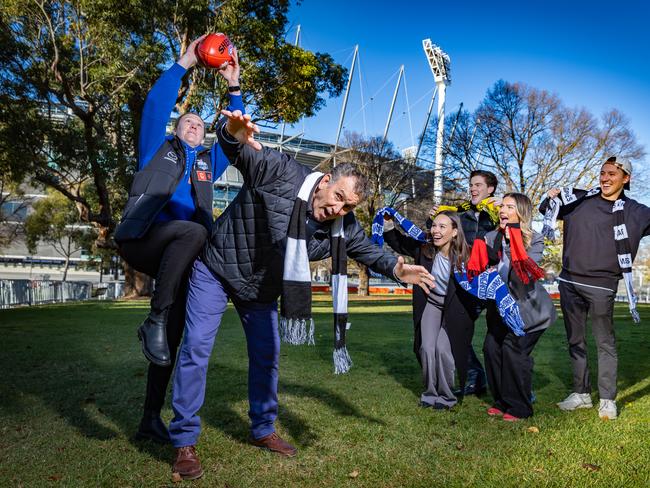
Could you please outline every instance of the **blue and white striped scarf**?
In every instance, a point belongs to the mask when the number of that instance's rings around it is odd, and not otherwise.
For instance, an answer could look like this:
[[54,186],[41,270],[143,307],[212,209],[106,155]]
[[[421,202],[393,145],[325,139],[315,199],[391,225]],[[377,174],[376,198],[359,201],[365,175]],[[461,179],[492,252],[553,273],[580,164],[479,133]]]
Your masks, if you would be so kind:
[[[508,327],[518,336],[525,335],[523,321],[516,301],[509,292],[507,285],[501,278],[496,270],[482,272],[470,282],[465,269],[454,271],[455,277],[460,286],[471,294],[483,300],[494,300],[497,305],[500,315]],[[372,241],[379,246],[383,246],[384,241],[383,237],[384,219],[385,214],[391,215],[408,235],[419,242],[426,243],[425,233],[414,224],[390,207],[384,207],[377,212],[373,221],[372,230]]]
[[372,233],[371,240],[378,246],[383,246],[384,240],[383,236],[384,222],[384,215],[391,215],[394,219],[404,231],[408,235],[419,242],[425,243],[426,241],[425,233],[413,223],[391,207],[382,207],[377,213],[373,221],[372,228]]
[[456,270],[454,273],[456,280],[462,288],[471,294],[482,300],[490,299],[496,302],[500,315],[505,323],[516,336],[525,336],[524,325],[517,302],[509,292],[507,285],[502,279],[497,269],[484,271],[470,281],[465,270],[460,271]]

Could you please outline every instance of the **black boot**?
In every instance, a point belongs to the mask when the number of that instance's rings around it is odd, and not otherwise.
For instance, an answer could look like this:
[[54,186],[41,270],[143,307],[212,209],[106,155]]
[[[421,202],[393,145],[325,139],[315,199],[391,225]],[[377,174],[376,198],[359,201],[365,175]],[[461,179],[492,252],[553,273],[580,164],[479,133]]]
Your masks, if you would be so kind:
[[153,363],[159,366],[165,367],[171,365],[171,360],[166,333],[167,319],[169,308],[158,312],[152,309],[146,319],[138,329],[138,336],[142,344],[142,349],[146,358]]
[[135,436],[137,440],[149,440],[163,444],[170,443],[169,433],[158,412],[149,411],[145,411]]
[[477,369],[471,369],[468,373],[467,378],[463,392],[464,396],[471,395],[475,395],[479,396],[486,392],[486,379],[484,371]]

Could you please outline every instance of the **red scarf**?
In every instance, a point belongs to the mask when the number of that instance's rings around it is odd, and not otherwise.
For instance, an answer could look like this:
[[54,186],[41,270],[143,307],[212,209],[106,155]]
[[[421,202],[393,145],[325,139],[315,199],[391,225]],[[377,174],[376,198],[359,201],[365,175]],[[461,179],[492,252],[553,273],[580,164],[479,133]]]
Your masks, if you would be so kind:
[[[543,269],[536,264],[534,260],[527,255],[523,242],[520,226],[519,224],[507,224],[510,237],[511,267],[524,284],[526,284],[544,277],[545,273]],[[467,265],[467,275],[470,280],[485,270],[489,264],[488,250],[485,241],[480,238],[476,238],[472,247],[470,258]],[[502,253],[501,249],[502,245],[502,240],[505,236],[504,229],[499,229],[500,235],[495,239],[494,248],[500,259]]]
[[[545,273],[543,269],[537,265],[534,260],[527,255],[523,242],[522,232],[521,234],[520,224],[507,224],[510,240],[511,262],[511,266],[524,284],[526,284],[544,277]],[[505,229],[499,229],[504,235],[495,242],[495,247],[501,256],[501,242],[505,235]]]
[[470,258],[467,265],[467,275],[470,281],[484,271],[488,265],[488,257],[487,246],[485,242],[482,238],[476,238],[473,243]]

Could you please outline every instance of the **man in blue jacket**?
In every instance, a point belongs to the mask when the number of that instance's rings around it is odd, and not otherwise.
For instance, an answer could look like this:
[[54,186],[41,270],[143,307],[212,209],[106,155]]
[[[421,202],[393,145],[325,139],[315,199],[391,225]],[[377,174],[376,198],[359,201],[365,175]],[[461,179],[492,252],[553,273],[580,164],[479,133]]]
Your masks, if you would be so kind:
[[[185,113],[178,118],[173,133],[167,137],[166,127],[177,100],[182,78],[197,62],[196,47],[204,36],[191,43],[177,62],[161,75],[148,94],[143,110],[139,141],[139,172],[135,175],[121,223],[116,230],[115,238],[122,256],[130,266],[155,278],[156,283],[151,302],[151,312],[138,330],[144,354],[150,361],[143,418],[136,436],[160,442],[169,442],[169,435],[160,415],[185,321],[185,306],[189,268],[203,245],[213,223],[212,212],[213,183],[226,169],[228,161],[218,144],[204,149],[205,123],[197,113]],[[229,85],[230,109],[243,110],[239,81],[239,66],[235,52],[234,63],[219,71]]]

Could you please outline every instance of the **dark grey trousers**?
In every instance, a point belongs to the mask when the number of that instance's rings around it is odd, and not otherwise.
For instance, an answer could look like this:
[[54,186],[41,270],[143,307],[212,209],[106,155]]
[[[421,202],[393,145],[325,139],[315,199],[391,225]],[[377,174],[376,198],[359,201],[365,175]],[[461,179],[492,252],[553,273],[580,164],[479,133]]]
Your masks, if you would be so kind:
[[598,354],[598,387],[600,399],[615,399],[617,394],[617,355],[613,319],[615,292],[610,290],[577,285],[561,281],[559,285],[561,300],[561,307],[563,314],[573,372],[574,391],[578,393],[591,393],[591,387],[587,359],[586,331],[587,317],[591,319],[592,332],[596,342]]

